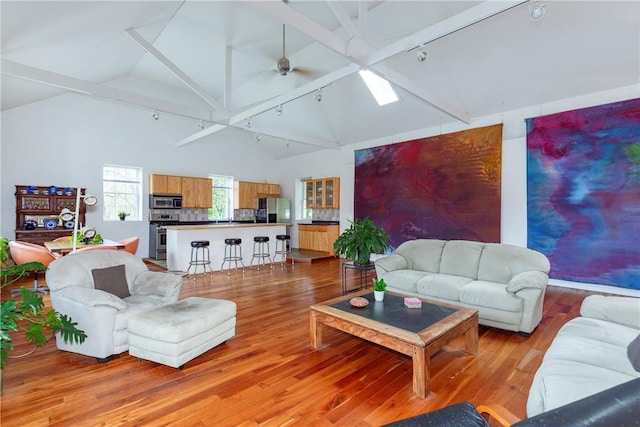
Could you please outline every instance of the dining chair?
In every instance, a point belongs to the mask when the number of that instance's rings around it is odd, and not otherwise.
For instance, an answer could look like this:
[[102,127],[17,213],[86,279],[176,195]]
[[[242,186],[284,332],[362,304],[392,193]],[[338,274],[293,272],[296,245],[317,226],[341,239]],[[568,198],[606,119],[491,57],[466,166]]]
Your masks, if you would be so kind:
[[123,239],[117,242],[125,245],[125,246],[124,250],[134,255],[135,255],[139,244],[139,238],[137,237],[133,237],[129,238]]
[[[9,253],[14,262],[18,265],[33,262],[40,262],[46,267],[56,259],[44,246],[22,241],[9,241]],[[38,274],[37,270],[34,274],[34,284],[33,291],[47,294],[48,291],[48,287],[38,287]],[[17,290],[13,290],[12,295],[20,291]]]

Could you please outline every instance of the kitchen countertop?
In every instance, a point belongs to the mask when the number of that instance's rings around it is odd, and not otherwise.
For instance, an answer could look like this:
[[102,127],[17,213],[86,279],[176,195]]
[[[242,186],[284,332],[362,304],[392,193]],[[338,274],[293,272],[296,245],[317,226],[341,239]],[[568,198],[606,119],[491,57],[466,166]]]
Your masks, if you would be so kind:
[[253,227],[261,227],[284,226],[291,226],[294,224],[288,223],[236,223],[233,222],[229,223],[210,223],[174,225],[167,225],[161,227],[167,230],[187,230],[210,229],[242,228]]

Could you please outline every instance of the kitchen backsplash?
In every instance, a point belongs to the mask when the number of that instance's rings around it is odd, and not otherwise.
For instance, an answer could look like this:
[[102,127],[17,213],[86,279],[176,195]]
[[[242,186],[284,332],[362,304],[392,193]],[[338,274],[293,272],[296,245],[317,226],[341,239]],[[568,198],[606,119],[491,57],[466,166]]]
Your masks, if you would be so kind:
[[179,221],[184,222],[195,222],[202,221],[204,222],[209,221],[208,214],[208,209],[181,209],[179,212]]
[[340,221],[340,209],[313,209],[312,216],[312,220],[329,221]]

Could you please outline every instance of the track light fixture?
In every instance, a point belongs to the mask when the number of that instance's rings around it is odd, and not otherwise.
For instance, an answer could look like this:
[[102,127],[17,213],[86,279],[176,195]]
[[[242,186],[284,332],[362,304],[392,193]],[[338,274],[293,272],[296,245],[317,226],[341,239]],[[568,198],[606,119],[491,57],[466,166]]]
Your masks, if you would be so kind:
[[278,105],[275,109],[275,111],[278,116],[282,115],[283,111],[282,105]]
[[419,62],[423,62],[427,59],[428,59],[429,54],[428,53],[426,50],[422,50],[418,49],[416,53],[417,59]]
[[261,142],[262,138],[260,134],[261,133],[256,133],[255,135],[255,139],[258,143]]
[[283,145],[287,148],[290,146],[290,142],[288,139],[284,141]]
[[250,118],[246,120],[245,125],[246,128],[249,129],[251,128],[251,123]]
[[154,110],[152,114],[152,118],[157,121],[158,119],[159,121],[159,115],[157,111],[158,110]]
[[321,102],[322,100],[323,95],[322,94],[322,89],[318,89],[314,95],[313,98],[316,102]]
[[204,122],[201,120],[200,119],[198,126],[200,130],[201,128],[201,130],[204,129]]
[[529,3],[529,11],[530,19],[534,21],[538,21],[538,20],[542,19],[545,13],[545,6],[544,4],[540,4],[539,1],[535,0],[530,0]]

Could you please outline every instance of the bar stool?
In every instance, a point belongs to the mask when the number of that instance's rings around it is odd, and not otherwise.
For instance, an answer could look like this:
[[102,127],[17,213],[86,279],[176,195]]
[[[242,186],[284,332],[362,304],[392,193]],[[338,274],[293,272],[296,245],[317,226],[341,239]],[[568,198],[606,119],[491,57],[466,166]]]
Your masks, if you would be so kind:
[[207,273],[207,267],[212,275],[213,273],[211,266],[209,250],[209,241],[204,240],[202,241],[191,241],[191,258],[187,272],[187,275],[191,275],[190,271],[193,266],[194,270],[194,275],[197,274],[198,265],[203,267],[203,273]]
[[236,271],[237,269],[239,260],[242,267],[242,271],[244,274],[244,268],[241,245],[242,241],[240,238],[226,238],[225,241],[225,247],[223,261],[221,266],[221,270],[224,270],[224,266],[227,261],[229,263],[228,274],[230,274],[231,268],[231,262],[234,262]]
[[264,265],[267,258],[268,258],[272,269],[273,267],[273,262],[270,255],[269,250],[269,236],[255,236],[254,239],[254,247],[253,254],[250,267],[253,267],[253,263],[255,259],[258,259],[258,265],[257,263],[258,271],[260,268],[260,261]]
[[290,239],[290,235],[276,235],[276,243],[274,257],[274,262],[276,262],[276,258],[279,254],[282,258],[280,263],[284,266],[287,260],[287,257],[291,257],[292,265],[296,262],[295,261],[292,256],[291,250],[288,244]]

